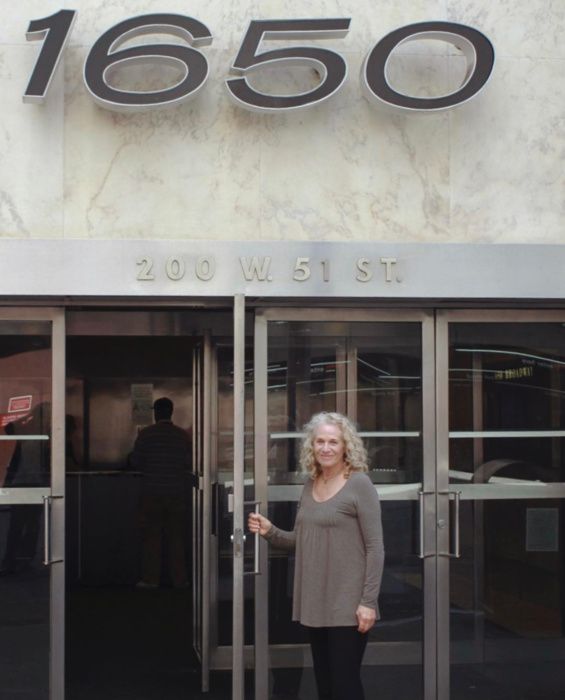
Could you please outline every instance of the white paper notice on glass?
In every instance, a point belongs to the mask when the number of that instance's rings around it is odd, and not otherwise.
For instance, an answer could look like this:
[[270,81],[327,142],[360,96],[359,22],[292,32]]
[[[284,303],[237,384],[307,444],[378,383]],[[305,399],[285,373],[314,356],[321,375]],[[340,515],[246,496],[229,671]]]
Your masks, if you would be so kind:
[[132,423],[137,426],[144,426],[152,424],[153,420],[153,395],[154,385],[150,384],[131,384],[131,391]]
[[526,551],[535,552],[555,552],[559,551],[559,517],[558,508],[527,508],[526,529]]

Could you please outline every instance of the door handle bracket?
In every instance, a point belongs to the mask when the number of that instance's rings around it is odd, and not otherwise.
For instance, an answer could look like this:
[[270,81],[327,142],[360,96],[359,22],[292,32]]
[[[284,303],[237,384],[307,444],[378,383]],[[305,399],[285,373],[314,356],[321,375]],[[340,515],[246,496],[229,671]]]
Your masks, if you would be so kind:
[[448,495],[450,502],[453,501],[454,505],[453,530],[454,551],[438,552],[438,555],[444,557],[457,559],[461,557],[460,536],[460,509],[461,491],[440,491],[437,495]]
[[428,558],[433,556],[433,554],[425,552],[424,510],[424,502],[425,496],[435,495],[435,492],[431,491],[422,491],[418,491],[419,515],[419,549],[418,558],[423,559]]
[[64,561],[63,558],[51,559],[51,505],[53,500],[63,498],[63,496],[43,496],[44,516],[44,555],[43,562],[44,566],[49,566],[56,563],[60,563]]

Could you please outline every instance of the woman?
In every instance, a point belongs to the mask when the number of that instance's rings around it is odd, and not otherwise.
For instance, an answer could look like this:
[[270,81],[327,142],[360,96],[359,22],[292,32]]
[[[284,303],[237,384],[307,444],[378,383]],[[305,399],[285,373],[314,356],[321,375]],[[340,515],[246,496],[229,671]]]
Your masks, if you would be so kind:
[[316,681],[320,700],[363,700],[364,696],[360,676],[362,658],[367,642],[367,634],[378,618],[378,597],[384,559],[380,507],[377,494],[367,474],[367,455],[360,438],[351,422],[341,414],[324,412],[315,415],[307,426],[300,459],[302,468],[310,474],[302,494],[293,532],[281,530],[260,514],[250,513],[248,520],[249,531],[261,533],[274,547],[296,551],[293,606],[293,618],[309,629]]

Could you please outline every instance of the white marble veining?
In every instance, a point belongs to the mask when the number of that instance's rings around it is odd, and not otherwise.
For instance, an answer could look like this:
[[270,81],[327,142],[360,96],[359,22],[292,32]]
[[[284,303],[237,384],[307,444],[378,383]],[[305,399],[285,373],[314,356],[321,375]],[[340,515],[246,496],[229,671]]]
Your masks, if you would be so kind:
[[[352,64],[351,79],[342,93],[336,96],[332,103],[306,114],[267,117],[261,153],[262,195],[262,238],[327,239],[442,240],[448,236],[448,145],[443,136],[447,125],[447,115],[434,115],[423,118],[390,114],[371,107],[361,95],[358,79],[360,57],[347,56]],[[397,73],[401,72],[401,65],[407,72],[416,57],[403,57],[397,64]],[[446,72],[445,59],[434,58],[439,71]]]
[[0,51],[0,93],[3,97],[0,112],[0,226],[0,237],[62,237],[64,216],[62,180],[63,176],[63,122],[62,75],[52,86],[52,99],[43,106],[23,104],[21,96],[34,62],[34,52],[27,46],[1,46]]
[[[69,53],[65,129],[65,202],[66,216],[65,235],[69,237],[126,238],[245,238],[259,227],[259,155],[256,144],[260,118],[230,106],[220,80],[212,79],[196,101],[173,109],[133,115],[125,115],[99,109],[85,93],[80,76],[83,52],[73,48]],[[211,73],[217,75],[216,63],[226,60],[222,51],[211,59]]]
[[75,0],[73,8],[78,11],[76,29],[71,40],[72,45],[91,45],[104,32],[112,26],[124,20],[135,16],[156,13],[176,13],[193,17],[207,26],[213,37],[213,46],[217,49],[235,46],[239,44],[250,18],[256,16],[261,3],[257,0],[241,3],[218,0],[198,1],[188,3],[184,0],[106,0],[102,3],[91,0]]
[[26,44],[26,31],[31,20],[47,17],[67,7],[61,0],[25,0],[25,2],[15,3],[5,3],[2,9],[0,25],[0,45],[5,44],[11,45]]
[[472,0],[464,2],[457,0],[447,0],[447,10],[446,19],[476,27],[485,33],[494,44],[498,57],[556,58],[565,59],[565,43],[563,39],[563,30],[565,26],[565,2],[561,0],[499,0],[492,2],[485,0]]
[[555,243],[565,241],[565,81],[563,77],[564,62],[544,59],[501,59],[492,81],[481,98],[451,115],[451,158],[450,162],[452,238],[458,241]]
[[314,17],[350,17],[352,21],[349,33],[347,37],[334,43],[332,47],[337,50],[341,47],[362,52],[364,55],[370,51],[377,41],[392,30],[409,23],[445,18],[445,0],[413,0],[409,3],[401,3],[394,0],[381,0],[377,3],[373,0],[318,0],[306,3],[302,0],[261,0],[257,18],[281,17],[297,18]]
[[[139,238],[203,238],[213,240],[368,240],[450,242],[562,242],[565,230],[565,44],[560,37],[565,18],[565,2],[552,0],[473,1],[413,0],[407,3],[363,0],[252,0],[248,2],[157,0],[77,0],[78,17],[64,63],[45,106],[23,105],[20,98],[42,43],[25,43],[25,32],[30,19],[48,16],[64,6],[53,0],[27,0],[6,12],[0,27],[0,86],[4,103],[0,116],[0,237]],[[185,12],[204,22],[214,34],[214,44],[203,49],[211,68],[208,84],[194,101],[173,109],[130,115],[98,109],[81,82],[83,63],[89,47],[104,30],[127,17],[154,12]],[[377,40],[400,25],[431,19],[449,19],[482,29],[496,45],[497,61],[491,82],[478,97],[449,113],[397,115],[371,107],[362,95],[359,80],[360,65]],[[275,116],[253,114],[231,104],[223,84],[251,17],[352,17],[349,37],[319,43],[342,52],[350,67],[346,84],[334,98],[313,109]],[[389,64],[394,86],[416,95],[442,94],[456,88],[464,72],[464,60],[442,42],[411,42],[402,47]],[[254,83],[268,89],[308,89],[318,78],[304,67],[296,75],[284,67],[258,76]],[[158,84],[159,71],[148,69],[148,85]],[[261,51],[286,43],[263,42]]]
[[25,43],[25,33],[30,20],[47,17],[62,9],[73,9],[77,11],[76,23],[70,39],[71,45],[90,45],[108,28],[130,17],[153,13],[177,13],[192,16],[204,23],[214,35],[214,48],[238,48],[250,19],[285,18],[315,18],[348,17],[352,19],[350,34],[346,39],[336,41],[335,48],[339,47],[367,51],[383,36],[390,31],[405,24],[435,19],[446,19],[446,0],[413,0],[409,7],[394,0],[383,0],[377,4],[371,0],[315,0],[307,3],[302,0],[250,0],[242,3],[219,0],[196,1],[187,4],[185,0],[77,0],[67,4],[59,0],[28,0],[14,5],[2,18],[0,25],[0,43]]

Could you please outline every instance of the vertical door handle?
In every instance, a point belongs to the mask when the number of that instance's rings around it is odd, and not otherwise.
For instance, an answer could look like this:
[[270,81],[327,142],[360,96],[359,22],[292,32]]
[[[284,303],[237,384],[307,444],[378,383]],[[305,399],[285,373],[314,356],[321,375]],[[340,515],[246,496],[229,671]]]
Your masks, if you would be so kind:
[[424,503],[424,499],[426,495],[432,495],[435,493],[431,491],[418,491],[419,515],[419,551],[418,558],[423,559],[434,555],[431,554],[425,554],[425,546]]
[[461,558],[460,543],[460,503],[461,491],[454,492],[454,551],[452,556],[455,558]]
[[219,529],[219,509],[220,489],[220,485],[218,482],[214,482],[211,487],[211,535],[217,536]]
[[[254,538],[255,539],[254,552],[254,569],[248,572],[244,572],[244,575],[261,575],[260,566],[260,561],[259,557],[260,553],[260,533],[257,531]],[[261,505],[261,501],[244,501],[244,505],[251,505],[255,506],[255,512],[259,513],[259,508]]]
[[454,503],[454,516],[452,521],[453,527],[453,533],[454,551],[443,552],[439,552],[439,556],[444,556],[450,558],[461,558],[460,537],[460,507],[461,491],[444,491],[442,492],[437,492],[441,495],[447,495],[451,503],[452,499]]
[[56,563],[64,561],[60,558],[56,559],[51,559],[51,503],[54,498],[63,498],[60,496],[56,497],[50,496],[43,496],[44,518],[44,554],[43,563],[46,567]]

